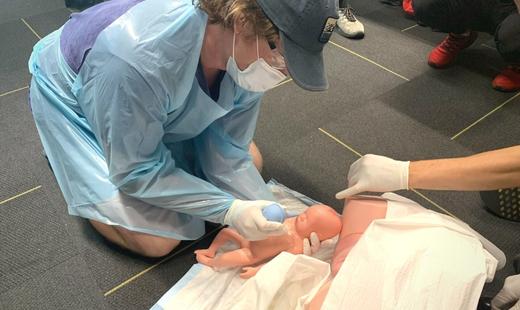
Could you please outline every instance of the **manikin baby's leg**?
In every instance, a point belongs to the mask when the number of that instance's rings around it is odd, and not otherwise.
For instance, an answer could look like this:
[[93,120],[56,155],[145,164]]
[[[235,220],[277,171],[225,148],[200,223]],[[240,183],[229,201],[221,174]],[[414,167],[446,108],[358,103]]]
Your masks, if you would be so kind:
[[196,253],[204,253],[205,256],[213,257],[218,249],[223,246],[226,242],[230,241],[234,242],[239,245],[240,248],[249,248],[249,241],[238,234],[235,230],[228,228],[223,228],[217,235],[213,241],[208,249],[204,250],[197,250]]
[[[236,266],[244,266],[242,263],[249,266],[249,258],[252,257],[249,247],[250,247],[249,241],[244,238],[235,231],[229,228],[223,228],[217,235],[208,249],[203,249],[195,251],[197,262],[214,267],[230,267],[235,265],[227,265],[234,261],[236,256],[238,263]],[[224,245],[228,241],[236,242],[239,245],[240,249],[223,254],[216,258],[214,258],[218,249]]]
[[212,267],[221,268],[240,267],[253,265],[258,262],[254,258],[249,248],[243,248],[220,254],[213,258],[206,256],[197,254],[197,261],[201,263]]

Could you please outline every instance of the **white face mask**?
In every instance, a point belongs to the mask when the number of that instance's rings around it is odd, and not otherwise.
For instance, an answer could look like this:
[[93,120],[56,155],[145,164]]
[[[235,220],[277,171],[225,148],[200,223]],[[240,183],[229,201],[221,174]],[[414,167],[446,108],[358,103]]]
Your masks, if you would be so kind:
[[259,57],[258,36],[257,37],[257,60],[248,66],[245,70],[241,71],[238,66],[235,60],[235,33],[233,39],[233,49],[232,56],[228,59],[226,71],[239,86],[249,91],[260,92],[264,92],[274,87],[279,83],[283,81],[286,77],[283,73],[269,65],[264,59]]

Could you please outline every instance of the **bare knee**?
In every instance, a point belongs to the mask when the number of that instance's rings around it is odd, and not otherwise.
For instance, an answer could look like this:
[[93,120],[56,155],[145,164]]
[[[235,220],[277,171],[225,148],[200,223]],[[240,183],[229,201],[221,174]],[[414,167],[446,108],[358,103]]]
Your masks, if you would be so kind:
[[161,257],[166,255],[173,251],[180,243],[180,240],[172,239],[161,237],[143,234],[133,232],[131,233],[138,234],[133,236],[134,240],[133,239],[137,253],[149,257]]
[[263,163],[263,159],[261,154],[258,148],[254,142],[251,142],[250,146],[249,147],[249,152],[252,157],[253,161],[254,164],[258,171],[262,172]]
[[141,255],[149,257],[161,257],[166,255],[178,246],[180,242],[179,240],[156,236],[152,235],[128,230],[119,226],[113,226],[101,223],[101,222],[90,220],[90,222],[96,230],[108,240],[124,248]]

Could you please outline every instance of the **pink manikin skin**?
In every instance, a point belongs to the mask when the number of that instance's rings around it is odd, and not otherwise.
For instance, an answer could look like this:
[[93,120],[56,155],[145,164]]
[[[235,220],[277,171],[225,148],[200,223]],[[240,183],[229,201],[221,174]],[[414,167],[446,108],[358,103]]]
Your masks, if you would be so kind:
[[362,199],[360,200],[346,200],[342,215],[342,229],[335,250],[331,264],[332,275],[328,282],[323,285],[308,306],[306,310],[317,310],[321,308],[332,282],[332,279],[340,269],[344,261],[351,250],[371,223],[375,220],[385,218],[387,210],[387,202],[383,200],[376,200]]
[[[248,241],[240,235],[233,229],[227,228],[222,229],[216,237],[208,249],[200,250],[195,251],[197,261],[202,264],[216,268],[221,268],[242,267],[241,278],[248,278],[254,276],[261,266],[270,259],[284,251],[294,254],[303,254],[303,238],[309,238],[311,232],[316,232],[320,240],[325,240],[333,237],[341,231],[341,217],[330,207],[323,205],[314,205],[298,216],[286,219],[283,223],[287,230],[287,233],[279,236],[271,236],[264,240],[254,241]],[[217,250],[228,241],[236,242],[240,248],[232,251],[216,255]]]

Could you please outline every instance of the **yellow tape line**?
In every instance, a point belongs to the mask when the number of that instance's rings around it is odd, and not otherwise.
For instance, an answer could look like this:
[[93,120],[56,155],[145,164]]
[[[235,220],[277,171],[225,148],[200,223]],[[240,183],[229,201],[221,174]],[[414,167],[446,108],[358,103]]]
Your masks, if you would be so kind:
[[341,145],[348,149],[355,154],[360,157],[363,155],[357,151],[337,138],[325,130],[321,128],[318,128],[321,132],[328,136],[335,141]]
[[293,81],[290,77],[289,79],[282,82],[276,85],[273,89],[281,86],[288,83]]
[[464,129],[452,137],[451,140],[454,140],[467,131],[492,114],[497,111],[510,102],[519,96],[520,96],[520,92],[515,95],[507,100],[506,101],[495,108],[482,117],[480,118],[469,126]]
[[40,41],[42,38],[23,18],[20,18],[20,19],[33,33]]
[[404,32],[414,28],[418,26],[418,24],[416,24],[414,25],[401,30],[401,32]]
[[328,42],[336,46],[341,49],[342,49],[358,57],[375,65],[386,71],[391,73],[404,80],[409,81],[411,80],[395,72],[376,62],[353,51],[347,48],[343,47],[343,46],[332,41],[330,41]]
[[111,289],[104,294],[104,298],[112,294],[125,286],[130,283],[134,281],[143,275],[152,270],[163,263],[184,252],[188,248],[192,246],[203,239],[209,235],[222,228],[221,225],[210,232],[206,234],[200,238],[189,244],[168,256],[157,263],[147,268],[133,276],[129,278],[120,284]]
[[8,202],[20,197],[36,190],[42,187],[41,185],[40,185],[17,195],[7,199],[0,202],[0,206],[1,205]]
[[459,218],[455,216],[455,215],[445,209],[430,199],[423,194],[416,190],[416,189],[411,188],[409,189],[433,205],[447,214],[457,219]]
[[27,86],[23,87],[13,90],[6,92],[2,94],[0,94],[0,97],[2,97],[16,92],[30,88],[28,87],[30,86]]

